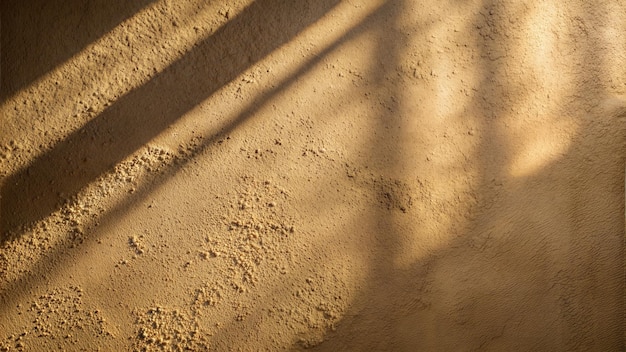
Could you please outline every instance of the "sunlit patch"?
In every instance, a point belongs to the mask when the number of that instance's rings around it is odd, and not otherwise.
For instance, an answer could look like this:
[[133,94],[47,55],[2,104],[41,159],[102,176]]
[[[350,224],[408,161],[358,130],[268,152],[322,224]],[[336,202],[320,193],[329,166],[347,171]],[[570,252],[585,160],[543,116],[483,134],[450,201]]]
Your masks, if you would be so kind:
[[511,175],[515,177],[522,177],[529,176],[540,171],[548,165],[562,157],[570,146],[571,140],[567,138],[560,138],[551,134],[547,131],[534,136],[528,136],[528,142],[520,148],[520,151],[513,160],[510,171]]
[[546,67],[546,63],[554,64],[554,54],[556,41],[555,32],[558,28],[559,10],[553,2],[546,2],[537,7],[534,13],[531,13],[527,26],[534,44],[530,44],[534,47],[533,54],[534,52],[533,62],[538,67]]
[[609,71],[613,79],[611,87],[621,93],[626,92],[626,82],[618,77],[626,77],[626,65],[617,65],[613,64],[609,57],[614,57],[614,55],[623,55],[626,51],[626,22],[621,18],[625,8],[623,2],[611,2],[606,6],[609,6],[606,13],[606,18],[601,22],[599,34],[601,35],[601,41],[607,43],[611,43],[608,47],[612,52],[612,56],[602,56],[601,58],[604,69]]
[[[519,108],[532,110],[536,108],[542,108],[546,107],[555,108],[570,88],[571,72],[562,70],[565,65],[571,64],[569,57],[561,53],[564,44],[567,44],[569,22],[566,19],[558,3],[549,1],[541,3],[528,10],[527,15],[523,20],[523,31],[528,34],[515,39],[515,45],[511,45],[511,55],[523,58],[521,65],[516,67],[520,74],[512,76],[518,79],[524,79],[520,83],[522,87],[521,91],[529,97],[520,100]],[[529,84],[540,84],[542,89],[531,90],[524,88]]]

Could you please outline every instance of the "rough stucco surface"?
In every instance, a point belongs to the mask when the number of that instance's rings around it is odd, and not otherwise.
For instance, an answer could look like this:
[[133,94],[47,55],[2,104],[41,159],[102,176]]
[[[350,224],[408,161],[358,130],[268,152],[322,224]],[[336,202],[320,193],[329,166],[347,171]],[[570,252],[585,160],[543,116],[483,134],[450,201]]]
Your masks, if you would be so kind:
[[333,0],[288,2],[273,0],[212,2],[159,0],[64,2],[4,0],[1,4],[0,197],[0,350],[136,350],[499,351],[624,351],[624,168],[626,109],[626,4],[619,1],[343,1]]

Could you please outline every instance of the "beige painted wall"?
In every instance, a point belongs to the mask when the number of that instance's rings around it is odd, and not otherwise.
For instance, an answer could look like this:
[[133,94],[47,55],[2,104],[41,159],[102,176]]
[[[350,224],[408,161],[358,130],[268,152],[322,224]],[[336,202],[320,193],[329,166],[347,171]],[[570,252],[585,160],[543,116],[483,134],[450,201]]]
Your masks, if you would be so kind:
[[0,348],[118,350],[172,348],[230,350],[431,351],[624,351],[624,171],[626,108],[626,4],[619,1],[460,1],[318,1],[240,0],[223,2],[185,1],[5,1],[1,2],[0,187]]

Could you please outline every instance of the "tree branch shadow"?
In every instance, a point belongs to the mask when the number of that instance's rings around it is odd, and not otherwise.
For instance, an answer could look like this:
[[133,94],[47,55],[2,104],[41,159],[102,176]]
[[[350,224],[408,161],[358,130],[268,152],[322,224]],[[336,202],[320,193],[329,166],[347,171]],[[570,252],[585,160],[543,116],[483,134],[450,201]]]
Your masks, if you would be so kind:
[[[376,208],[363,216],[378,223],[384,243],[373,242],[378,248],[363,244],[378,253],[363,288],[337,326],[313,351],[356,351],[379,350],[409,351],[424,350],[620,350],[624,348],[623,335],[624,250],[622,234],[614,232],[623,228],[623,195],[623,168],[626,100],[616,104],[616,108],[589,110],[574,117],[580,120],[580,132],[572,136],[571,146],[559,158],[526,176],[513,179],[506,166],[520,151],[497,126],[504,124],[499,119],[508,113],[510,101],[519,101],[507,95],[514,89],[506,84],[505,62],[489,59],[491,49],[503,49],[502,42],[476,43],[481,57],[478,67],[481,78],[475,100],[470,103],[477,112],[482,136],[476,152],[471,154],[481,173],[473,188],[477,203],[467,216],[467,227],[443,247],[417,260],[406,268],[397,268],[392,262],[401,243],[401,232],[391,213]],[[604,72],[593,56],[603,44],[587,39],[576,59],[586,69],[571,93],[575,95],[591,94],[601,102],[605,97],[594,75]],[[378,145],[371,150],[372,156],[384,150],[391,170],[404,161],[394,158],[403,141],[396,135],[388,134],[398,149]],[[499,9],[497,2],[483,1],[482,6],[489,21],[496,21]],[[404,46],[400,39],[377,53],[393,61],[395,52]]]

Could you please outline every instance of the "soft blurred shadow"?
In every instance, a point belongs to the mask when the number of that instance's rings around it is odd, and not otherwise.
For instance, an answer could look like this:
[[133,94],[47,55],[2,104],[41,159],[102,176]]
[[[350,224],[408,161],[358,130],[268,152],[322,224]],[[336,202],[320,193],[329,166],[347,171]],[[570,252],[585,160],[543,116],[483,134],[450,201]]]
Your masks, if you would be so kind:
[[[576,44],[580,50],[573,64],[585,69],[576,74],[572,91],[559,92],[565,97],[585,96],[584,102],[573,102],[565,117],[562,110],[547,112],[542,127],[551,131],[553,142],[567,143],[566,149],[523,176],[516,176],[514,163],[525,150],[520,142],[525,134],[529,140],[539,127],[526,120],[517,133],[510,125],[512,120],[525,118],[508,106],[521,101],[532,105],[532,99],[520,93],[519,84],[530,81],[527,76],[513,82],[507,72],[517,59],[506,55],[509,45],[503,37],[502,9],[497,2],[483,2],[475,21],[480,38],[473,46],[478,50],[478,74],[483,77],[468,111],[476,111],[481,146],[469,157],[480,170],[480,181],[472,185],[471,193],[477,200],[468,209],[466,228],[446,245],[403,268],[392,263],[406,235],[398,225],[398,214],[374,208],[367,216],[380,239],[365,244],[375,263],[369,274],[366,285],[338,325],[314,351],[352,351],[383,350],[406,351],[607,350],[623,350],[624,309],[623,184],[626,100],[610,98],[597,79],[607,69],[598,65],[597,53],[603,44],[589,38],[577,37]],[[403,162],[395,157],[404,144],[399,134],[388,133],[384,146],[376,145],[371,154],[391,151],[384,155],[391,170]],[[570,134],[571,140],[560,140],[559,119],[575,119],[579,132]],[[381,55],[388,59],[405,46],[400,36],[391,36],[398,40],[381,45]],[[546,146],[540,145],[527,158],[543,159]],[[389,13],[393,19],[405,12],[397,2],[397,8]],[[578,25],[574,21],[572,27],[561,30],[577,35]],[[393,124],[393,116],[382,114],[386,123]],[[581,13],[576,15],[592,23],[592,18]],[[393,32],[393,26],[386,26],[383,30]],[[557,121],[548,120],[554,113]],[[395,142],[397,148],[387,148]]]

